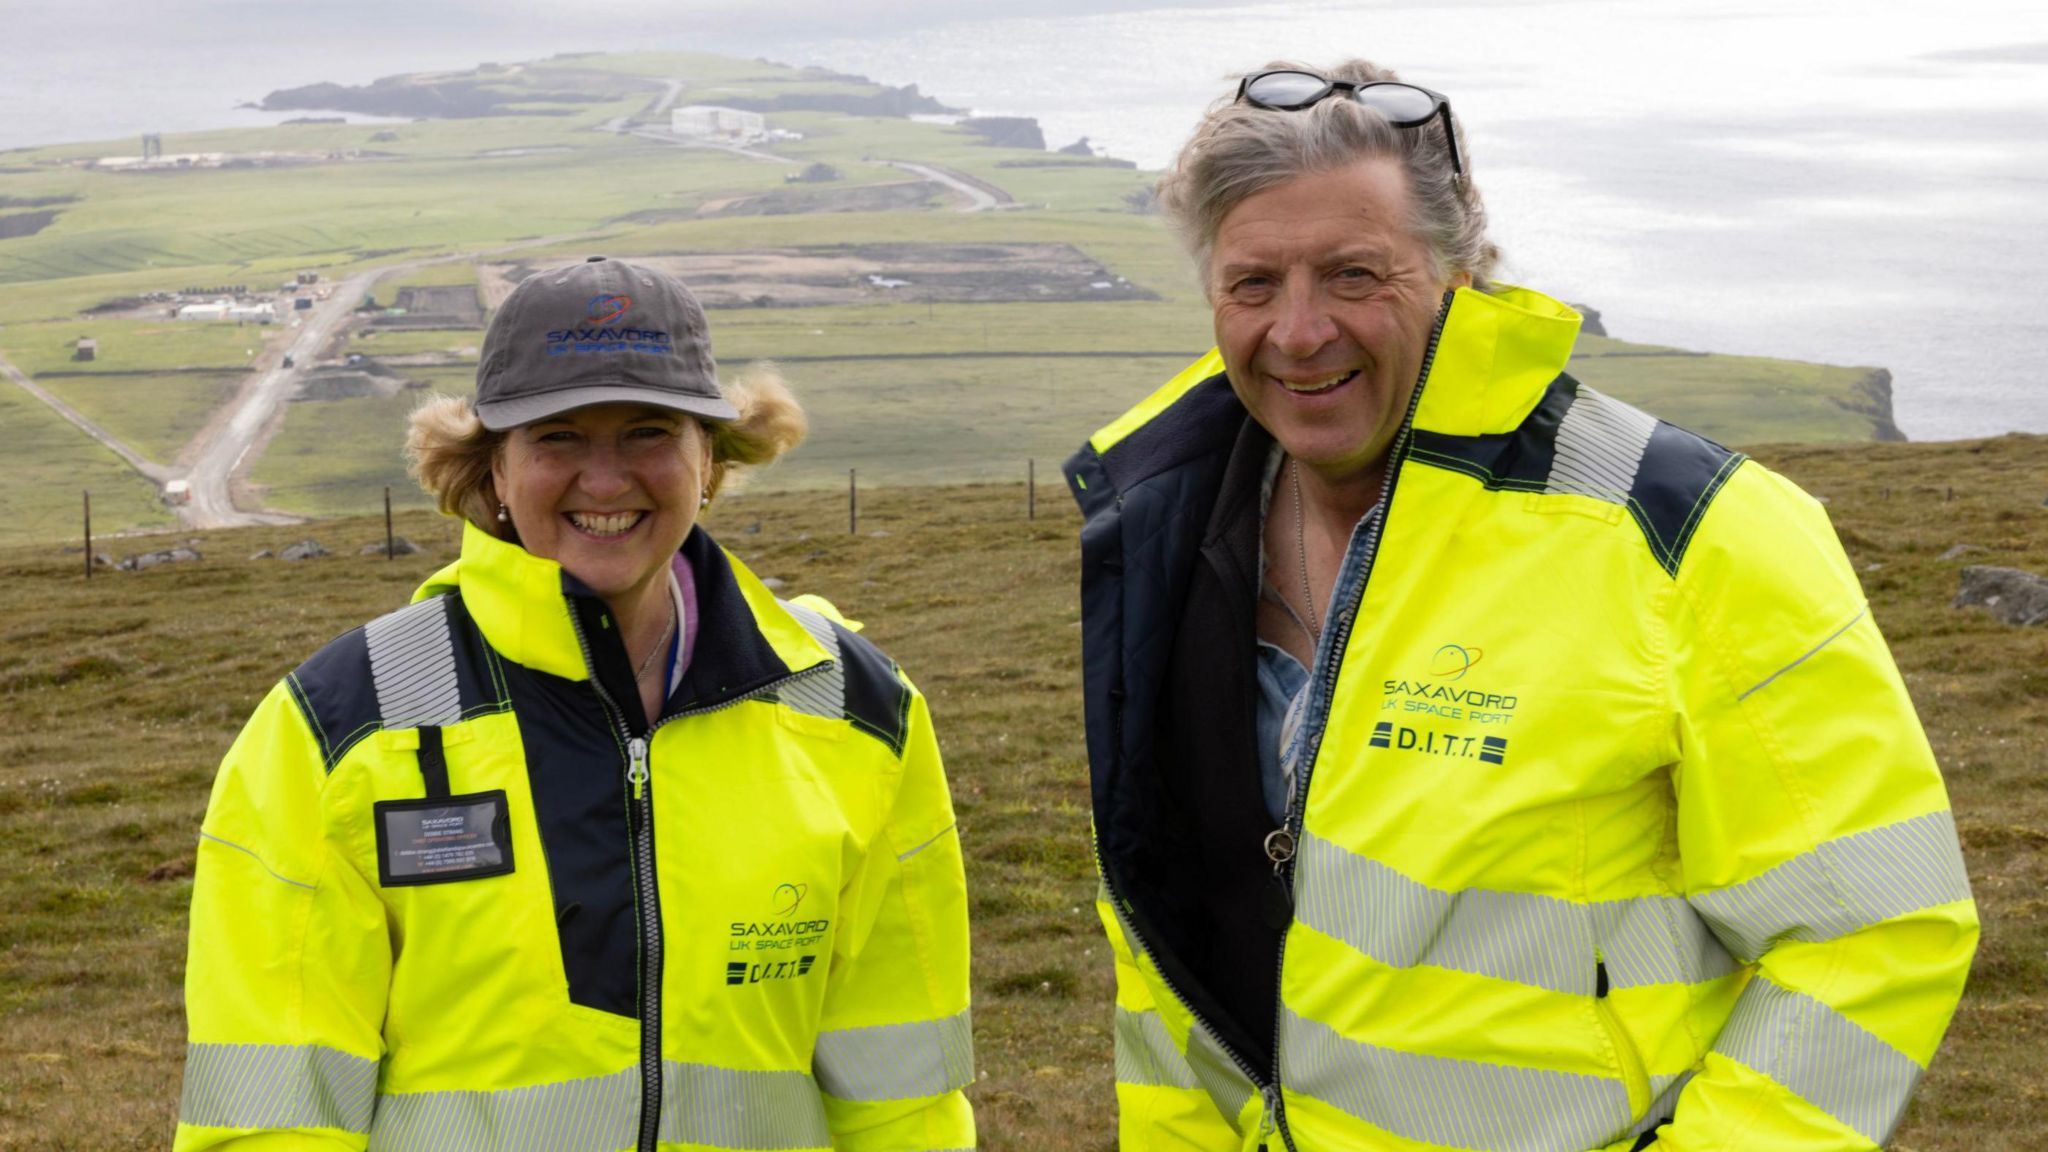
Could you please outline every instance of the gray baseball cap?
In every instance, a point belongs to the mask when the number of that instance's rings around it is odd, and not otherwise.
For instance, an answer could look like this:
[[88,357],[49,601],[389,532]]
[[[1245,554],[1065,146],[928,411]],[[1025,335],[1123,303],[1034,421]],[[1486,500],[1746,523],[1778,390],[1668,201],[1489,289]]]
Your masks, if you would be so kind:
[[537,272],[520,282],[499,308],[487,331],[478,370],[474,407],[485,428],[498,432],[592,404],[619,402],[648,404],[715,421],[735,420],[738,414],[720,393],[704,310],[688,288],[672,274],[596,255],[585,261]]

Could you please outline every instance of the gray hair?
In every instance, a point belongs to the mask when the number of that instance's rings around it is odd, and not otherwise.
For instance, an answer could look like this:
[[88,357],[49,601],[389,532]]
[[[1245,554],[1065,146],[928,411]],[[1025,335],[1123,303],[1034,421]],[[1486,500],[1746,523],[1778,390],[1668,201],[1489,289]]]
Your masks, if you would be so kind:
[[[1213,104],[1156,188],[1162,208],[1194,257],[1207,293],[1209,264],[1218,230],[1228,213],[1251,195],[1304,175],[1332,171],[1366,159],[1390,155],[1402,163],[1414,212],[1413,231],[1429,246],[1440,278],[1468,272],[1476,288],[1488,289],[1501,251],[1487,238],[1485,208],[1470,175],[1472,159],[1454,115],[1458,153],[1467,171],[1461,187],[1456,177],[1439,119],[1408,129],[1394,129],[1381,113],[1351,100],[1332,97],[1299,112],[1267,110],[1234,101],[1234,93]],[[1289,62],[1272,62],[1266,69],[1297,69],[1352,83],[1400,79],[1395,72],[1357,58],[1324,70]]]

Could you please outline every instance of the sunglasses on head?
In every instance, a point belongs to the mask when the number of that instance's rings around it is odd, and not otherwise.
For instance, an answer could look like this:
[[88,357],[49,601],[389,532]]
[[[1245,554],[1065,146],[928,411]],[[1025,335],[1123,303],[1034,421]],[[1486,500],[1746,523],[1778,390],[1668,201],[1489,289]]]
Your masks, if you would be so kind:
[[1345,93],[1351,99],[1382,114],[1393,128],[1410,128],[1420,126],[1441,117],[1455,177],[1462,184],[1463,172],[1448,101],[1441,93],[1399,81],[1372,81],[1361,83],[1332,80],[1309,72],[1289,69],[1251,73],[1241,81],[1236,100],[1266,110],[1295,111],[1306,109],[1337,93]]

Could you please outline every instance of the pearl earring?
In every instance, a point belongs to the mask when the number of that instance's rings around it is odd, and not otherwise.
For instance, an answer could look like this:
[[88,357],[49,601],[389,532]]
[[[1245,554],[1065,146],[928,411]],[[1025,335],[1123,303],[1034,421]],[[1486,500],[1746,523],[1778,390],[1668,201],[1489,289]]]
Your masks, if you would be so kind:
[[710,495],[706,494],[700,496],[699,506],[700,510],[708,507],[711,501]]
[[508,506],[501,503],[496,515],[496,519],[501,523],[508,523],[510,519]]

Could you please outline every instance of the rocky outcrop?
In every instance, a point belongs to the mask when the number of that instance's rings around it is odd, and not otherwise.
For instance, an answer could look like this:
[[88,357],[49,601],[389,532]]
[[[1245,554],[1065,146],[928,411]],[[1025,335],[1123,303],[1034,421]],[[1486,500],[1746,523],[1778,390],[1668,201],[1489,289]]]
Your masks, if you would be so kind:
[[194,549],[183,546],[165,550],[134,555],[124,558],[117,566],[121,571],[138,571],[169,563],[195,561],[202,558],[201,554]]
[[991,146],[1043,151],[1047,148],[1041,127],[1034,117],[972,117],[959,122],[961,127],[981,137],[981,142]]
[[[779,93],[772,97],[721,96],[716,100],[720,106],[763,112],[822,111],[865,116],[907,117],[914,114],[957,115],[964,113],[919,92],[915,83],[896,88],[882,86],[870,93],[799,92]],[[843,79],[866,83],[862,77],[847,77]]]
[[1832,397],[1834,403],[1848,410],[1869,418],[1873,425],[1872,440],[1903,443],[1908,438],[1895,423],[1892,394],[1893,378],[1887,369],[1878,368],[1871,370],[1851,388],[1848,395]]
[[1582,334],[1600,337],[1610,336],[1602,323],[1600,311],[1583,303],[1571,303],[1569,306],[1581,314],[1582,321],[1580,330]]
[[281,559],[287,561],[298,561],[326,556],[330,553],[317,541],[310,538],[287,547],[279,554]]
[[1972,566],[1963,568],[1960,573],[1961,587],[1951,606],[1959,608],[1973,606],[1984,606],[2001,622],[2017,626],[2048,625],[2048,578],[2019,569],[1993,566]]
[[363,87],[324,83],[274,91],[265,96],[258,107],[266,111],[320,110],[395,117],[453,119],[508,115],[547,115],[553,113],[531,107],[536,104],[575,104],[603,102],[611,97],[567,90],[547,91],[494,86],[478,80],[463,79],[416,83],[407,76],[385,77]]

